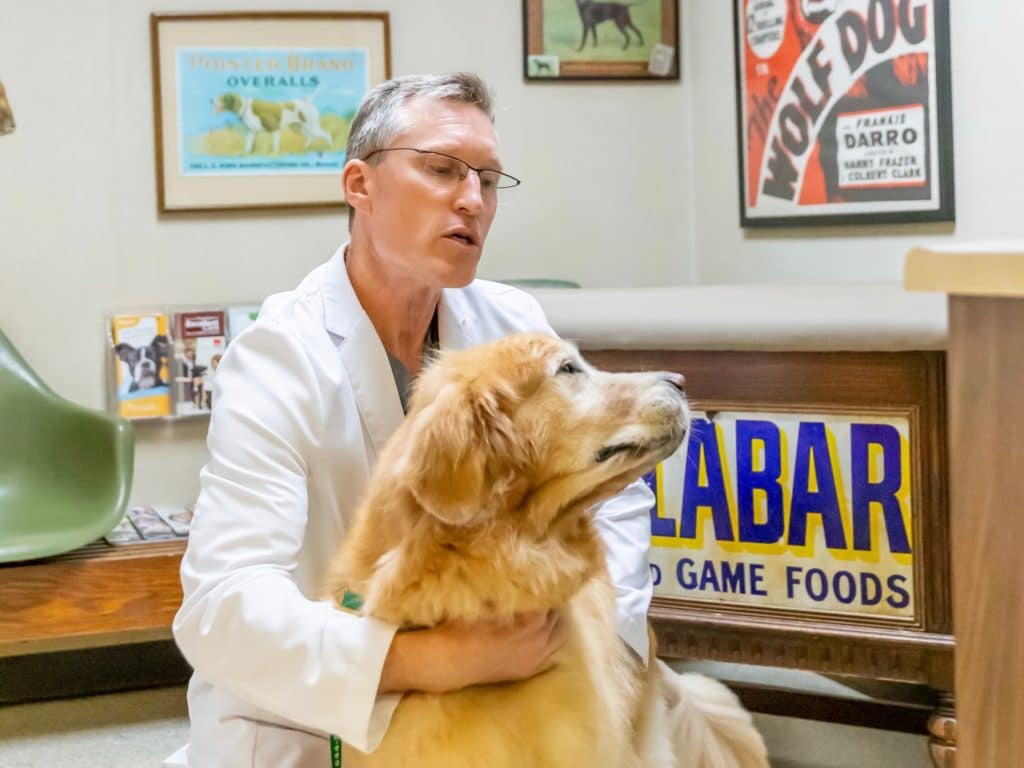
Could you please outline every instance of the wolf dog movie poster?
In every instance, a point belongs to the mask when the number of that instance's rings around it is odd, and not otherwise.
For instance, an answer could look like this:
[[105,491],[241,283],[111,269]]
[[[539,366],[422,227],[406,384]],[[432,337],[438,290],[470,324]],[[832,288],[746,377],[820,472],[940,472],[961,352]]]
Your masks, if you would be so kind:
[[947,0],[735,0],[742,226],[953,220],[953,179]]
[[369,86],[368,49],[247,48],[211,48],[183,47],[176,49],[181,176],[339,174],[343,166],[350,123]]

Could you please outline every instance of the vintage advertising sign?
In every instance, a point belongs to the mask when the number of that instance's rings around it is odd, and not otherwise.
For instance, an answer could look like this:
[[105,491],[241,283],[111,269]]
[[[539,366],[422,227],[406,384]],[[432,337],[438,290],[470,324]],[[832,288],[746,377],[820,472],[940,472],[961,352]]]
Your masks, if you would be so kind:
[[362,49],[242,48],[215,48],[183,47],[176,49],[178,96],[180,176],[209,175],[339,174],[344,164],[349,125],[369,86],[368,50]]
[[658,498],[652,513],[651,565],[656,596],[719,606],[755,607],[786,612],[834,614],[911,622],[916,618],[910,430],[909,418],[802,413],[754,413],[725,411],[695,415],[685,444],[646,478]]
[[735,0],[741,203],[742,226],[839,223],[954,220],[953,171],[947,0]]
[[290,11],[150,14],[156,160],[157,203],[159,212],[233,210],[345,205],[343,191],[338,182],[352,120],[366,91],[390,77],[389,14],[382,12]]

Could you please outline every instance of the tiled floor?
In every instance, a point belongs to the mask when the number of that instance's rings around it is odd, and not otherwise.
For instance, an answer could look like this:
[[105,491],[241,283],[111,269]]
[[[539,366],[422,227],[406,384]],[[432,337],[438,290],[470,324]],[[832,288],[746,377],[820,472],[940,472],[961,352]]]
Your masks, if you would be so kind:
[[57,766],[69,768],[157,768],[163,759],[186,741],[188,728],[184,688],[177,687],[4,707],[0,708],[0,765],[4,768],[38,768]]
[[[11,768],[155,768],[186,739],[188,730],[183,688],[168,688],[0,708],[0,767]],[[924,737],[760,715],[757,722],[765,736],[775,768],[930,768]]]

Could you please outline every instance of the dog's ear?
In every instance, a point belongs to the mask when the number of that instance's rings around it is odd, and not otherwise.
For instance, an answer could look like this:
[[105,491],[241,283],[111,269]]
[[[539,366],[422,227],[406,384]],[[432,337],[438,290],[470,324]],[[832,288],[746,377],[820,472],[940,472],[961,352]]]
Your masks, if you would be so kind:
[[115,350],[119,358],[124,362],[130,364],[135,353],[134,347],[125,343],[120,343],[116,345]]
[[514,471],[516,450],[511,421],[505,410],[512,393],[503,391],[472,391],[466,386],[452,383],[444,386],[427,406],[418,411],[403,446],[403,455],[396,465],[417,501],[430,514],[449,525],[465,525],[491,516],[509,488]]
[[151,343],[152,347],[156,350],[158,354],[165,356],[169,353],[169,341],[166,335],[161,334],[154,337]]

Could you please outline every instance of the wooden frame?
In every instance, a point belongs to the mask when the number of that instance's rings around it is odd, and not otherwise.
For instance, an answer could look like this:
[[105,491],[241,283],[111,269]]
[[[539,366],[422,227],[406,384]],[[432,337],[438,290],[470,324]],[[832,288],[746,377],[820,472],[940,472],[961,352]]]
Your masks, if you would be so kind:
[[153,14],[150,19],[158,211],[162,212],[344,206],[340,181],[350,120],[367,90],[391,76],[389,17],[388,13],[276,12],[161,15]]
[[527,81],[590,80],[679,80],[679,0],[655,0],[647,4],[574,0],[523,0],[523,76]]
[[678,352],[672,351],[592,351],[585,354],[597,366],[610,370],[675,370],[684,373],[694,409],[714,410],[720,402],[736,407],[819,410],[872,413],[881,408],[913,413],[912,448],[916,468],[913,494],[919,514],[913,533],[919,615],[913,627],[904,622],[829,615],[801,615],[654,597],[650,615],[658,637],[660,655],[769,665],[922,684],[950,692],[953,686],[953,640],[952,636],[945,409],[945,367],[942,353],[840,353]]
[[839,0],[815,5],[815,0],[733,0],[740,211],[741,227],[954,221],[955,215],[948,0],[932,0],[909,7],[899,0]]

